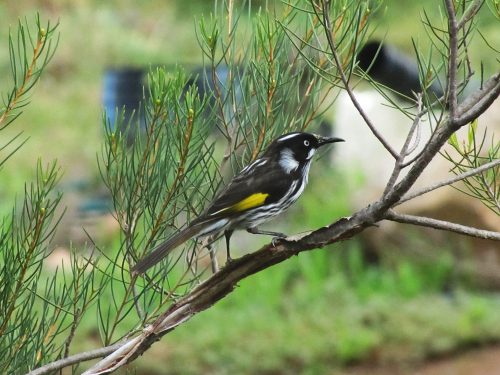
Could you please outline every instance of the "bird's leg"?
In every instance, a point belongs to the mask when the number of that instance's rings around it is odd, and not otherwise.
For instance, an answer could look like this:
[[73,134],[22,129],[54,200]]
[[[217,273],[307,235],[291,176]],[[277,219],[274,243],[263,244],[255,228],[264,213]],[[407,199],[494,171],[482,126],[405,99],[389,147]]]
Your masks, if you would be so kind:
[[233,232],[233,230],[226,230],[225,229],[224,234],[226,241],[227,260],[227,263],[231,262],[232,260],[230,253],[230,239]]
[[275,241],[278,239],[282,239],[287,237],[287,235],[283,233],[270,231],[261,230],[257,227],[249,227],[251,228],[247,228],[247,232],[254,234],[258,234],[267,235],[273,236],[272,241],[272,245],[276,247]]

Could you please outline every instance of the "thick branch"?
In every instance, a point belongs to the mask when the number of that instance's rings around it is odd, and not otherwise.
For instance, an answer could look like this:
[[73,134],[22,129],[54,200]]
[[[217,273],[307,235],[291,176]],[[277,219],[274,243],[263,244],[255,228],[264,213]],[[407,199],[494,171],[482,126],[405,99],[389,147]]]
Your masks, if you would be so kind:
[[300,238],[294,239],[290,238],[280,241],[274,246],[270,244],[265,246],[258,251],[246,255],[231,262],[218,272],[192,290],[184,297],[172,305],[151,325],[145,328],[140,335],[130,340],[114,353],[98,363],[84,375],[91,375],[109,373],[134,360],[137,356],[141,355],[156,341],[196,314],[210,307],[233,291],[239,281],[262,270],[270,267],[304,251],[323,247],[328,244],[350,238],[370,225],[373,221],[374,208],[368,208],[360,211],[350,218],[343,218],[329,226],[322,228]]
[[407,224],[411,224],[435,229],[448,231],[478,238],[500,241],[500,233],[498,232],[479,229],[463,225],[441,220],[426,217],[404,214],[398,214],[391,210],[383,217],[388,220]]
[[[264,269],[268,268],[302,252],[323,247],[329,244],[349,239],[375,223],[380,215],[380,206],[373,204],[359,211],[350,218],[343,218],[332,224],[298,238],[289,238],[281,241],[275,246],[270,244],[253,253],[248,254],[231,262],[180,300],[168,308],[154,323],[143,330],[142,334],[124,343],[120,343],[90,352],[78,354],[45,366],[33,371],[28,375],[41,375],[80,362],[104,356],[114,352],[85,373],[85,375],[110,373],[141,355],[156,341],[196,314],[210,307],[233,291],[239,281]],[[420,218],[407,215],[399,215],[392,213],[387,213],[381,218],[419,225],[423,225],[430,222],[428,226],[438,229],[445,229],[482,238],[500,240],[500,233],[485,231],[432,219]],[[413,223],[415,217],[420,220]]]
[[[151,325],[145,328],[141,335],[131,340],[111,356],[101,361],[84,375],[102,374],[115,371],[119,367],[134,360],[137,356],[141,355],[156,341],[196,314],[210,307],[233,291],[239,281],[262,270],[270,267],[304,251],[323,247],[329,244],[349,239],[381,219],[395,219],[400,217],[395,214],[385,212],[381,214],[381,205],[373,204],[359,211],[350,218],[343,218],[334,223],[299,238],[289,238],[281,241],[275,246],[268,244],[256,252],[248,254],[230,263],[207,280],[195,288],[179,301],[172,305]],[[444,229],[485,238],[500,240],[500,233],[479,230],[458,225],[435,220],[432,227],[439,229]],[[416,225],[422,225],[427,222],[420,221]],[[402,222],[405,219],[410,220],[414,218],[403,217]]]

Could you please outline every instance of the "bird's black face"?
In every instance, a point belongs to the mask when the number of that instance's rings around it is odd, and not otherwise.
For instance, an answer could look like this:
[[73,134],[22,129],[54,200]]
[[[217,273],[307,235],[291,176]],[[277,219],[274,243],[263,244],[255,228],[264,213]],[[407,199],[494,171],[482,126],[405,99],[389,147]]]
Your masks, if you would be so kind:
[[290,169],[295,169],[291,167],[295,164],[302,164],[311,160],[314,155],[316,150],[322,146],[329,143],[344,141],[339,138],[328,138],[309,133],[299,132],[292,133],[286,134],[276,139],[270,146],[266,154],[273,154],[279,156],[281,162],[290,164]]
[[280,151],[288,156],[293,158],[297,162],[301,163],[311,159],[316,151],[320,146],[319,138],[313,134],[307,133],[292,133],[283,136],[277,139],[277,146]]

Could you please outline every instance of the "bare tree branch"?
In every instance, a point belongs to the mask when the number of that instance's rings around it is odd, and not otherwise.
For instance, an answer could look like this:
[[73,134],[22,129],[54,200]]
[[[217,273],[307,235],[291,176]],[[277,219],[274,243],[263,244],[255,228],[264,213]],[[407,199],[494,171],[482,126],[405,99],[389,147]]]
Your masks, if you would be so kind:
[[109,373],[130,362],[143,353],[156,341],[196,314],[210,307],[233,291],[239,281],[262,270],[270,267],[304,251],[320,248],[332,243],[350,238],[368,226],[375,220],[373,216],[376,208],[369,207],[348,218],[343,218],[329,226],[321,228],[311,233],[296,239],[291,238],[278,241],[275,247],[271,243],[257,251],[246,255],[229,263],[218,272],[192,290],[188,294],[172,305],[138,336],[128,341],[112,354],[98,363],[84,374],[88,375]]
[[396,205],[396,206],[420,196],[442,187],[450,185],[454,183],[478,174],[483,172],[496,166],[500,165],[500,159],[496,159],[479,167],[475,168],[446,180],[429,186],[417,191],[410,194],[405,195]]
[[457,25],[457,29],[460,29],[464,27],[466,23],[472,19],[478,12],[484,3],[484,0],[475,0],[473,4],[467,9],[463,15],[461,20],[459,21]]
[[[233,291],[239,281],[264,269],[268,268],[304,251],[321,248],[329,244],[349,239],[381,219],[400,219],[397,214],[387,213],[383,203],[379,201],[362,209],[349,218],[343,218],[329,225],[298,238],[280,240],[274,247],[271,243],[257,251],[246,255],[228,264],[218,272],[192,290],[184,297],[171,306],[151,325],[145,328],[141,335],[127,342],[124,347],[103,360],[84,374],[91,375],[109,373],[130,362],[143,353],[156,341],[196,314],[210,307]],[[500,233],[490,232],[455,224],[430,219],[418,222],[423,225],[431,221],[432,227],[491,239],[500,240]],[[411,220],[415,217],[404,216],[401,220]]]
[[48,374],[66,367],[93,359],[105,357],[120,348],[124,344],[121,342],[109,346],[89,351],[76,354],[53,362],[38,368],[28,373],[27,375],[41,375]]
[[409,224],[453,232],[478,238],[500,241],[500,233],[498,232],[479,229],[463,225],[441,220],[426,217],[404,214],[398,214],[391,210],[390,209],[384,217],[385,219],[401,223]]
[[359,102],[357,100],[351,88],[350,87],[337,51],[336,43],[333,39],[333,32],[329,14],[330,6],[330,1],[326,0],[322,0],[322,6],[323,20],[329,47],[334,58],[336,66],[344,86],[353,104],[371,131],[389,153],[396,159],[400,156],[377,129],[363,109]]
[[498,72],[488,79],[482,86],[482,87],[472,94],[467,97],[459,106],[457,110],[458,114],[457,125],[459,127],[464,125],[476,119],[481,114],[497,99],[500,94],[500,72]]
[[449,105],[449,111],[452,121],[455,121],[457,112],[457,68],[458,60],[457,62],[458,50],[458,29],[454,4],[453,0],[445,0],[446,8],[448,19],[449,48],[448,65],[447,101]]
[[[426,113],[422,109],[422,94],[420,93],[417,97],[417,103],[418,113],[415,117],[398,157],[396,159],[394,169],[384,190],[383,195],[387,194],[396,182],[405,163],[405,159],[418,145],[418,140],[420,132],[419,128],[421,117]],[[415,146],[410,150],[410,145],[416,129],[417,131],[417,138],[415,141]]]

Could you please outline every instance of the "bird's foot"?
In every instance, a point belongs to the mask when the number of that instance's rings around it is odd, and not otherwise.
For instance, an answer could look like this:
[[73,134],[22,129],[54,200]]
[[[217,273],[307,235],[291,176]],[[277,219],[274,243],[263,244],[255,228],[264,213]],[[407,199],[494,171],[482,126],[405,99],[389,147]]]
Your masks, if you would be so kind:
[[279,242],[284,239],[287,238],[287,235],[282,233],[278,233],[276,236],[272,237],[271,242],[271,244],[274,246],[272,247],[276,247]]

